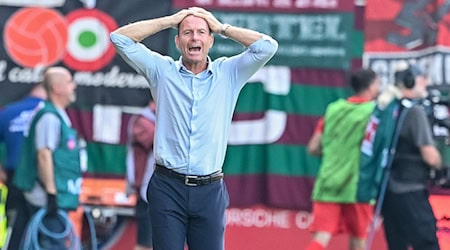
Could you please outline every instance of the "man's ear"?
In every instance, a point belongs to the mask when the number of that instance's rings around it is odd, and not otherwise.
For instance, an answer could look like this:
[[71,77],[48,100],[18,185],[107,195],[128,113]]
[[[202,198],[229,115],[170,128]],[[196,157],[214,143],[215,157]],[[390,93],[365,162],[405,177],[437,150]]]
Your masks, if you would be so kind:
[[214,41],[214,35],[211,35],[211,41],[209,49],[211,49],[213,47]]
[[180,50],[179,47],[179,37],[177,34],[174,39],[175,41],[176,47],[179,51]]

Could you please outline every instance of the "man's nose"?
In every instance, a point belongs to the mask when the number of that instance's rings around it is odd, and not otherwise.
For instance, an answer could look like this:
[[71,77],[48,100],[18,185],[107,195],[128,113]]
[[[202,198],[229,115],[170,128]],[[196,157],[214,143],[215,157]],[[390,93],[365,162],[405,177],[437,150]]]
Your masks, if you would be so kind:
[[193,32],[193,34],[192,39],[197,40],[200,35],[198,32]]

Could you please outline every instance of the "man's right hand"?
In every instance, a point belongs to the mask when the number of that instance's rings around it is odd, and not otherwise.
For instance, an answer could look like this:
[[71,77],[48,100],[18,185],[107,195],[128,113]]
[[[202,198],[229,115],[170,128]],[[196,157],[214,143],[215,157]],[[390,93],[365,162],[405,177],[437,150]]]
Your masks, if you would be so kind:
[[209,27],[212,31],[214,33],[220,34],[221,32],[222,26],[223,24],[214,17],[212,13],[202,8],[198,7],[192,7],[188,9],[192,11],[193,11],[196,16],[203,18],[207,22]]
[[174,14],[158,18],[140,21],[123,26],[114,31],[113,33],[120,34],[128,37],[136,42],[139,42],[148,37],[156,33],[169,28],[178,28],[179,23],[187,16],[193,14],[194,10],[184,9]]
[[195,12],[191,9],[183,9],[175,13],[171,16],[173,19],[173,28],[178,28],[179,23],[181,23],[185,17],[189,15],[193,15],[194,13]]

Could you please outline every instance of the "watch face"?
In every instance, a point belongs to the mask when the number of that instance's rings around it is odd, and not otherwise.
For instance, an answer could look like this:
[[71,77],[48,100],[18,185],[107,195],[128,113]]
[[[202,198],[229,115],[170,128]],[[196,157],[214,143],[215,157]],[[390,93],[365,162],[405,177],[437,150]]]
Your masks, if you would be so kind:
[[224,38],[228,38],[225,33],[227,29],[232,25],[226,23],[224,24],[223,24],[219,35]]

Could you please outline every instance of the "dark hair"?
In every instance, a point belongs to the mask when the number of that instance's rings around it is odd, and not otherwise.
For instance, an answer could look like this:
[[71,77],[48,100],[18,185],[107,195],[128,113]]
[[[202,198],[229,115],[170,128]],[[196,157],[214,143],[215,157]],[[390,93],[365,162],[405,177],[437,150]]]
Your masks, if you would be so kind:
[[395,81],[395,85],[404,87],[410,89],[414,88],[415,84],[415,80],[417,76],[425,76],[423,71],[418,67],[415,65],[411,65],[411,64],[404,70],[400,70],[395,72],[394,75]]
[[369,69],[361,69],[352,73],[351,77],[350,82],[352,88],[355,93],[359,93],[368,89],[374,82],[374,81],[377,77],[376,73],[373,70]]

